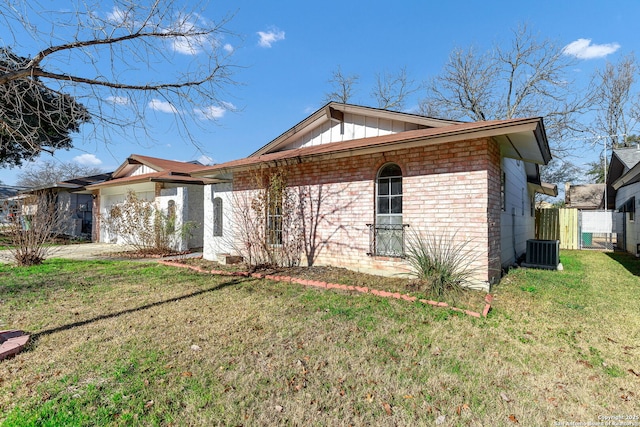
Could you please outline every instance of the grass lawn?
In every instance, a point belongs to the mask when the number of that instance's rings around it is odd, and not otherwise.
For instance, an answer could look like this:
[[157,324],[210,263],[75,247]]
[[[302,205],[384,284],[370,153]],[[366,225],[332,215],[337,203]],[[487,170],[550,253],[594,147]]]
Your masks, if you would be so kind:
[[0,329],[22,329],[32,333],[32,345],[14,358],[0,362],[0,423],[14,425],[426,425],[552,425],[556,422],[596,423],[600,416],[640,416],[640,261],[626,255],[591,252],[562,251],[564,271],[512,270],[495,289],[493,308],[487,319],[476,319],[439,308],[363,294],[319,290],[296,285],[246,278],[218,277],[151,263],[110,261],[90,262],[52,260],[39,267],[20,269],[0,264]]

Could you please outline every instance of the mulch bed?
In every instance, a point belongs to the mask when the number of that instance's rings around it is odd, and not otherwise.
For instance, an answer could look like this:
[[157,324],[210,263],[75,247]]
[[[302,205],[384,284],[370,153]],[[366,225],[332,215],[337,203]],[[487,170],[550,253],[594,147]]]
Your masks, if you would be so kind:
[[[171,261],[209,271],[220,271],[229,274],[252,274],[267,278],[274,277],[294,278],[298,282],[307,280],[331,284],[338,284],[360,289],[365,288],[378,296],[378,291],[384,292],[383,296],[393,296],[397,298],[399,294],[403,300],[410,296],[423,302],[464,312],[468,309],[483,314],[485,318],[491,302],[491,296],[480,291],[468,290],[461,290],[455,294],[455,298],[448,298],[446,302],[440,302],[424,299],[429,296],[425,285],[414,279],[403,277],[392,277],[380,276],[357,272],[343,268],[330,266],[292,267],[282,267],[264,266],[249,268],[244,264],[230,265],[222,265],[214,261],[210,261],[199,258],[178,258]],[[463,307],[466,309],[456,309],[456,307]]]

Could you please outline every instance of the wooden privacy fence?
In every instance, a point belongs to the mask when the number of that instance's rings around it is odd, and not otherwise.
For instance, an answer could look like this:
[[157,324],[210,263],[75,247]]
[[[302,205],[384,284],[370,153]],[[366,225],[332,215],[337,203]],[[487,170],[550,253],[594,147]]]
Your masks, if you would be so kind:
[[542,209],[536,210],[535,225],[536,239],[547,240],[559,240],[560,244],[560,249],[577,249],[580,247],[579,236],[579,229],[578,210],[574,208],[561,208],[559,209]]

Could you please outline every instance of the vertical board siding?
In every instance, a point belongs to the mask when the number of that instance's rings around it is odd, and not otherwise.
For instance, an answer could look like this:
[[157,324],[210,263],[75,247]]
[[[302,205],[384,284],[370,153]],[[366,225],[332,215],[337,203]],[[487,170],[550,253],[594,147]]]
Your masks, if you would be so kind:
[[578,210],[574,208],[562,208],[560,209],[541,209],[536,211],[536,238],[543,240],[560,240],[560,249],[579,249],[578,232]]

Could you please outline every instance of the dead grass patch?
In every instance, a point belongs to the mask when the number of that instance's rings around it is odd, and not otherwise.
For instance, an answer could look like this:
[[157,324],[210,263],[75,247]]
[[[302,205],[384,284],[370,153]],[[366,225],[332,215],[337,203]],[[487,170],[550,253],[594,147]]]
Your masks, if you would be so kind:
[[555,421],[597,422],[599,415],[638,414],[638,377],[627,370],[640,367],[638,277],[604,254],[581,252],[562,253],[565,272],[515,270],[497,287],[494,308],[487,319],[475,319],[446,310],[361,294],[322,291],[268,280],[214,276],[152,264],[125,262],[48,262],[39,269],[19,270],[0,265],[0,327],[27,330],[36,336],[29,350],[1,363],[0,419],[7,425],[43,424],[63,425],[422,425],[444,420],[443,425],[552,425]]

